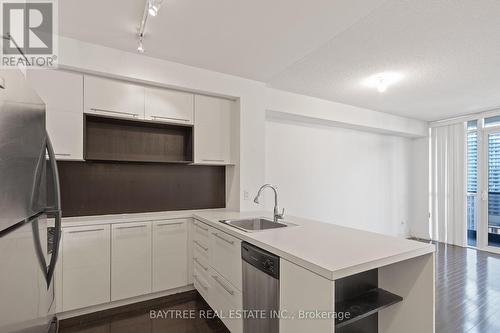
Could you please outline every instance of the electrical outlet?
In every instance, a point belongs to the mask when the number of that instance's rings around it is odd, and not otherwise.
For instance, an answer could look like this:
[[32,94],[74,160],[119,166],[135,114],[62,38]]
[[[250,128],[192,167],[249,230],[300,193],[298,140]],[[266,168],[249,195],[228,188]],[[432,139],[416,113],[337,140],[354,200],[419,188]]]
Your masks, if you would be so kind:
[[248,191],[246,190],[243,191],[243,196],[244,200],[247,200],[245,201],[249,200],[250,195]]

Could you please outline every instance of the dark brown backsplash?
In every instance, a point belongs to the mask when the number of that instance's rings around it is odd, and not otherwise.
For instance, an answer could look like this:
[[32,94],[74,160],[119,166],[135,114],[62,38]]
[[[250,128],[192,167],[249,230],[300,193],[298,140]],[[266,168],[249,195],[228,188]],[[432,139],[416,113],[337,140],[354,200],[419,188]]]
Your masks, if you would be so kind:
[[108,162],[94,162],[60,161],[58,165],[60,180],[62,209],[64,217],[77,216],[162,211],[194,209],[225,208],[225,166],[195,166],[179,164],[150,163]]

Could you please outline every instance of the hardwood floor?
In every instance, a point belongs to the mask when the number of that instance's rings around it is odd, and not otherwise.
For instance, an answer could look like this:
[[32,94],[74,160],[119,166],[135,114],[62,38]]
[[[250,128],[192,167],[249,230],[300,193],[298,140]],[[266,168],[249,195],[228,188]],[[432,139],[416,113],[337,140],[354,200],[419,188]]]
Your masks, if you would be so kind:
[[[59,333],[177,333],[230,333],[218,318],[200,318],[200,312],[211,310],[208,306],[197,292],[194,291],[173,296],[166,297],[163,301],[160,299],[100,312],[60,321]],[[192,318],[187,319],[183,318],[176,318],[177,315],[175,310],[193,310],[196,315]],[[158,311],[161,310],[165,311],[172,310],[167,316],[167,318],[150,318],[150,310]],[[191,314],[183,313],[184,317]]]
[[[500,333],[500,255],[454,246],[437,243],[436,264],[436,333]],[[158,300],[153,304],[149,302],[135,305],[131,308],[110,310],[105,312],[62,321],[60,333],[113,333],[132,332],[136,333],[177,332],[189,332],[224,333],[228,332],[220,320],[199,318],[199,316],[194,319],[150,319],[148,311],[152,309],[173,310],[208,310],[208,306],[195,291],[181,297],[162,301]]]
[[500,255],[493,254],[472,249],[437,243],[436,264],[436,333],[500,333]]

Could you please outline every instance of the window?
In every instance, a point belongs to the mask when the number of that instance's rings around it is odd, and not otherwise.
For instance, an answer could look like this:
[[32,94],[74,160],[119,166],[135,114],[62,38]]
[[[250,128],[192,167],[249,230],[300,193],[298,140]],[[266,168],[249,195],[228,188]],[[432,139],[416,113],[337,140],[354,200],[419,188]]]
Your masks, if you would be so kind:
[[477,246],[477,186],[478,164],[477,135],[478,137],[477,126],[477,120],[467,122],[467,201],[467,242],[469,246]]

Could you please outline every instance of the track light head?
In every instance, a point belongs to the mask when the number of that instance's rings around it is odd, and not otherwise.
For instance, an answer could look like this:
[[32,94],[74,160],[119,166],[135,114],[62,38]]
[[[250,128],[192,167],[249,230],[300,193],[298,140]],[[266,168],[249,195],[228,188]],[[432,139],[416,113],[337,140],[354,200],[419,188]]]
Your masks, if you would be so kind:
[[148,9],[149,15],[153,16],[153,17],[157,16],[158,13],[160,8],[163,1],[164,0],[148,0]]

